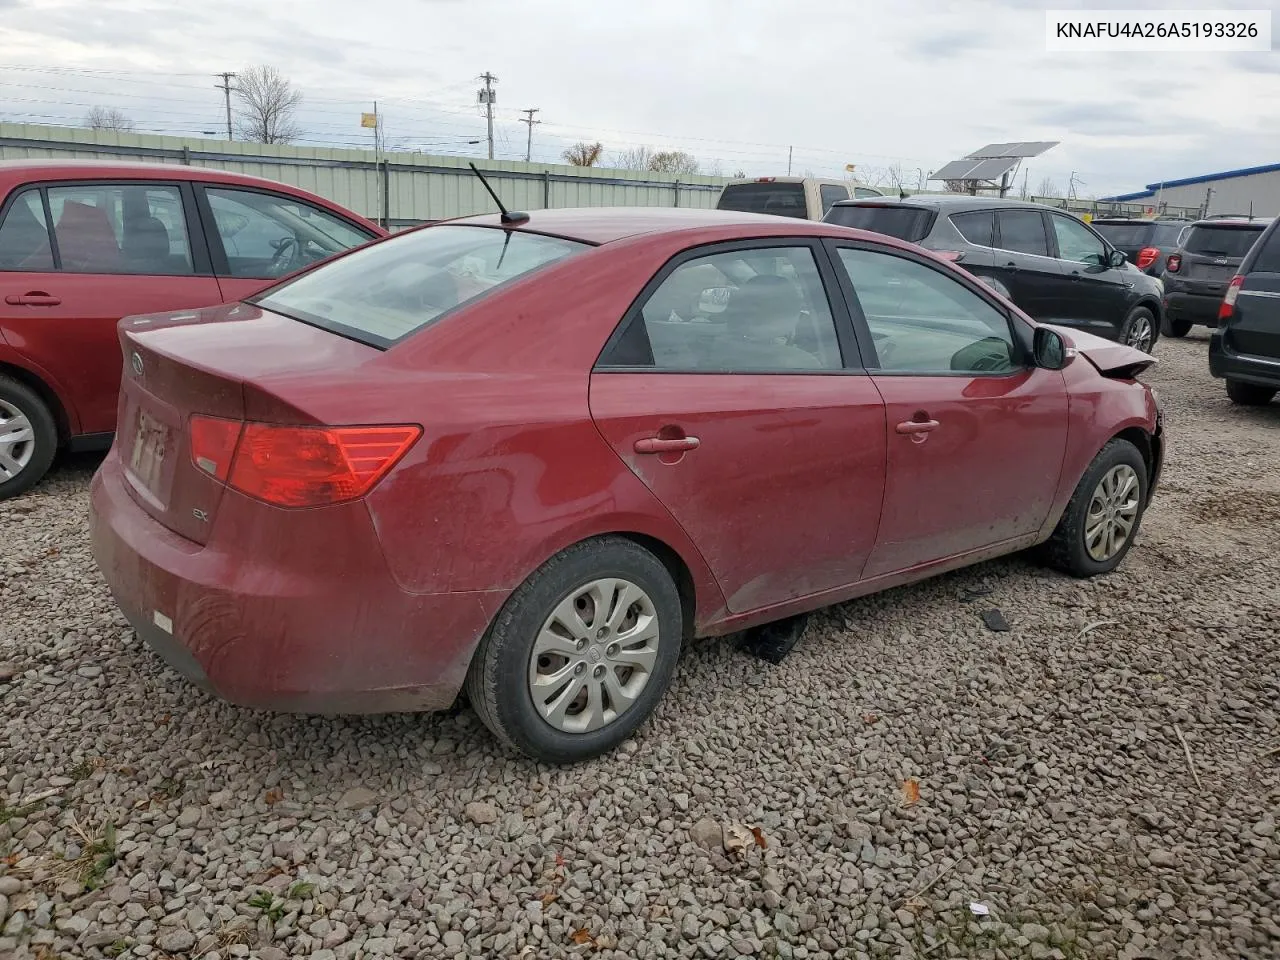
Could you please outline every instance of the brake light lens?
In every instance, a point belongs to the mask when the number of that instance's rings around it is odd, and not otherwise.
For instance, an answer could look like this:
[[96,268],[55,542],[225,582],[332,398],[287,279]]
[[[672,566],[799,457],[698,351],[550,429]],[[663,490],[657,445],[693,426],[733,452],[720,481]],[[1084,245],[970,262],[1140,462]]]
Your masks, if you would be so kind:
[[1236,274],[1231,280],[1228,286],[1218,312],[1218,321],[1224,321],[1233,315],[1235,303],[1244,280],[1242,275]]
[[231,488],[262,501],[281,507],[315,507],[357,499],[368,493],[420,438],[423,429],[416,425],[349,427],[322,427],[279,425],[255,422],[246,423],[196,415],[190,421],[191,457],[197,468],[227,483]]
[[1155,262],[1159,255],[1159,249],[1155,247],[1144,247],[1139,251],[1136,266],[1140,269],[1145,269]]
[[944,250],[937,250],[933,252],[939,257],[950,262],[959,262],[963,260],[964,256],[964,251]]
[[770,177],[758,177],[755,182],[762,183],[770,183],[776,181],[776,177],[768,176]]
[[189,426],[191,458],[196,467],[220,480],[225,482],[230,472],[233,458],[242,427],[242,422],[205,416],[192,416]]
[[1182,257],[1178,254],[1172,254],[1167,258],[1166,265],[1166,271],[1173,273],[1177,273],[1180,269],[1181,261]]

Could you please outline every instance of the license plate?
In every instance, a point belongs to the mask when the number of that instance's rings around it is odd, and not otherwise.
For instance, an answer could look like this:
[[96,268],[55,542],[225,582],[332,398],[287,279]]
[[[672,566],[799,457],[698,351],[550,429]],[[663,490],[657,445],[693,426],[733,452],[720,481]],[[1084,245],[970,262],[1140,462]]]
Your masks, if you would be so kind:
[[161,476],[167,452],[169,430],[140,410],[138,417],[134,441],[130,457],[130,471],[143,486],[154,493],[159,492]]

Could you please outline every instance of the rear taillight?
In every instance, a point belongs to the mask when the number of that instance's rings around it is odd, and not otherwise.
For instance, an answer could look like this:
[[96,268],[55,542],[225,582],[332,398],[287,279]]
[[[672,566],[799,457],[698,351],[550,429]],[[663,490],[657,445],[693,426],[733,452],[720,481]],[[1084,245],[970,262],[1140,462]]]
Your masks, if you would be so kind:
[[191,458],[198,468],[223,482],[228,477],[243,422],[203,416],[193,416],[190,421]]
[[1176,273],[1180,270],[1181,260],[1181,256],[1178,254],[1170,254],[1166,261],[1166,270],[1172,273]]
[[1231,317],[1234,311],[1234,305],[1238,297],[1240,289],[1244,281],[1244,277],[1238,274],[1233,277],[1229,283],[1218,312],[1218,320],[1222,321]]
[[941,258],[953,262],[959,262],[963,260],[964,256],[964,251],[946,250],[935,250],[934,253]]
[[234,489],[271,504],[286,507],[313,507],[356,499],[366,494],[403,456],[423,433],[417,425],[350,427],[287,426],[253,422],[244,423],[193,416],[191,423],[192,458],[198,468],[228,483]]
[[1159,249],[1155,247],[1146,247],[1139,250],[1136,266],[1140,269],[1145,269],[1155,262],[1159,255]]

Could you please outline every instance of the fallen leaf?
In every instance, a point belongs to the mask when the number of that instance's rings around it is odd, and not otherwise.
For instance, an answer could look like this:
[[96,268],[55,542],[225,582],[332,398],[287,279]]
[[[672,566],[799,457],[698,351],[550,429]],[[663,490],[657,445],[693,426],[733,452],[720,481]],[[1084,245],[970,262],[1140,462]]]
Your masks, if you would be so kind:
[[724,828],[723,835],[723,845],[726,852],[744,856],[748,845],[754,842],[754,838],[750,830],[743,825],[734,823]]
[[171,719],[171,715],[167,713],[160,715],[156,722],[161,725],[167,725]]
[[756,845],[762,849],[767,849],[768,847],[767,841],[760,827],[752,827],[751,832],[754,838]]
[[264,797],[265,802],[269,806],[273,806],[282,800],[284,796],[283,791],[279,788],[274,788],[267,791]]
[[870,725],[876,723],[879,719],[878,715],[871,713],[866,713],[862,718],[864,723]]
[[19,853],[15,852],[8,855],[1,859],[0,861],[13,868],[22,858]]
[[558,899],[558,894],[552,891],[548,891],[543,894],[541,898],[542,905],[545,908]]
[[918,781],[914,778],[909,778],[904,781],[902,788],[903,802],[904,806],[911,806],[918,802],[920,798],[920,791]]
[[564,868],[567,862],[563,855],[558,851],[555,856],[555,864],[557,868]]
[[569,938],[574,944],[579,945],[594,944],[594,940],[588,930],[584,928],[574,929]]

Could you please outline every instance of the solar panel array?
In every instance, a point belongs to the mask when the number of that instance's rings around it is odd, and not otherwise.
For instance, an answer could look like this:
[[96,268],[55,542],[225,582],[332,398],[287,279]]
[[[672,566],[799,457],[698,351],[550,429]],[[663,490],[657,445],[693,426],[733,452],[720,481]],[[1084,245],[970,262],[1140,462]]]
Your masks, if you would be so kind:
[[1026,158],[1038,156],[1060,143],[1055,141],[1023,141],[1017,142],[989,144],[970,154],[966,155],[966,159],[1007,158]]
[[989,144],[959,160],[949,162],[930,176],[929,180],[950,180],[996,182],[1017,167],[1023,158],[1038,156],[1059,143],[1055,141],[1020,141],[1014,142]]

